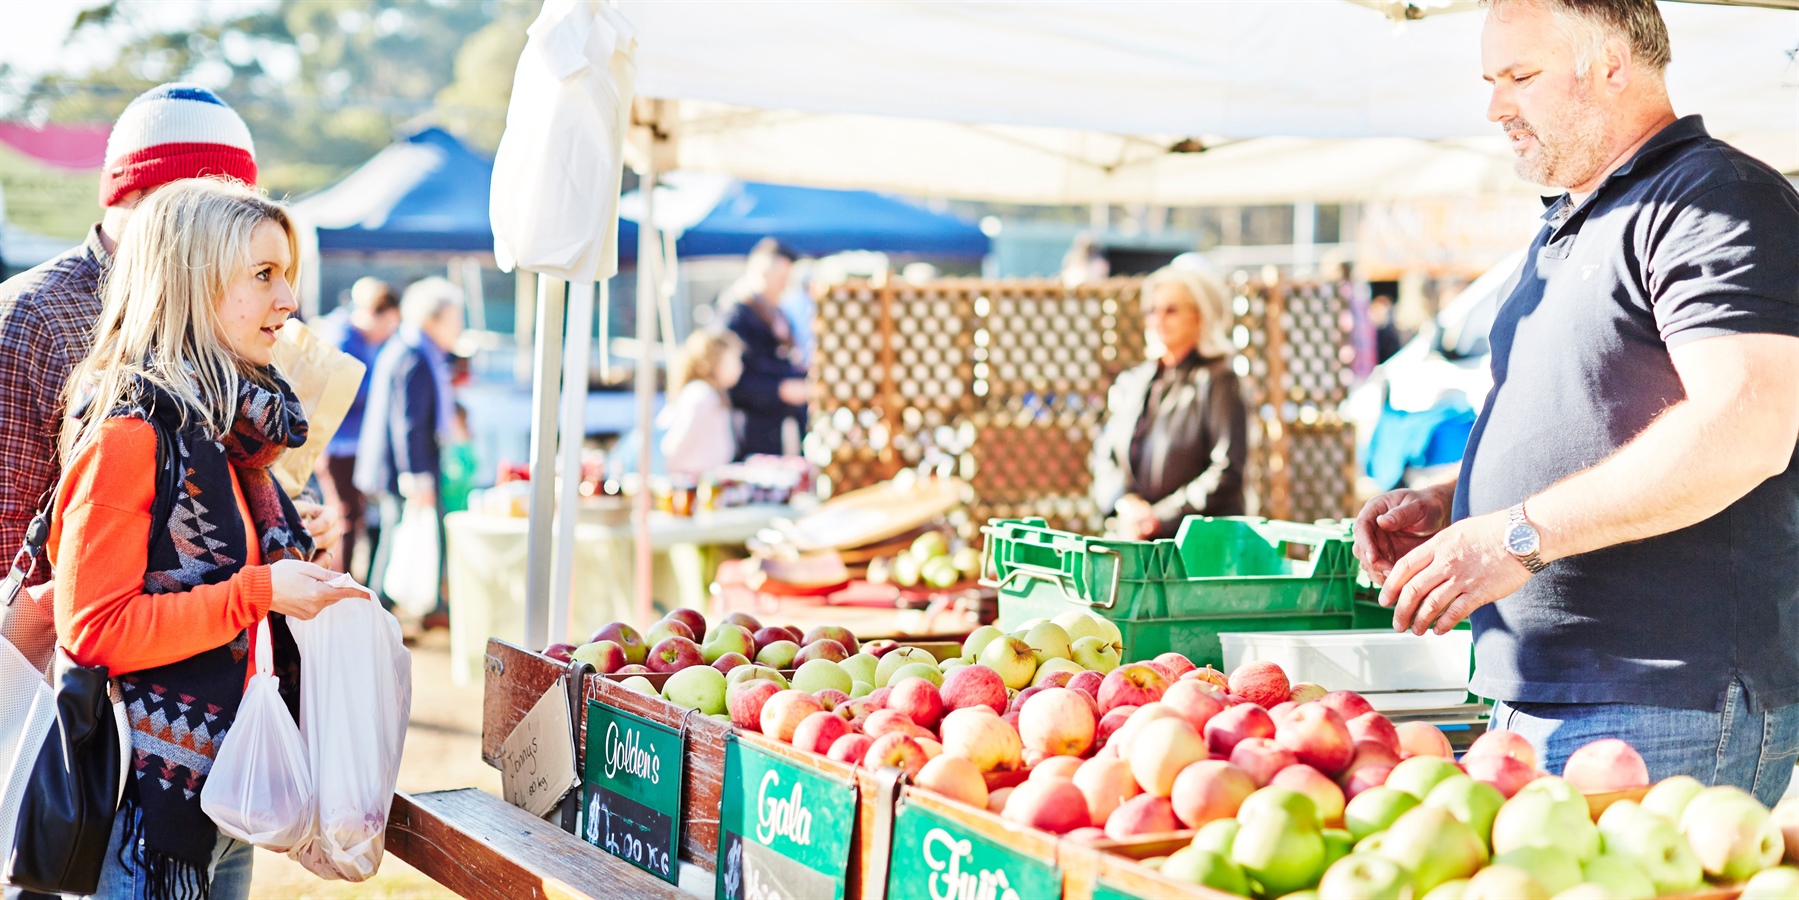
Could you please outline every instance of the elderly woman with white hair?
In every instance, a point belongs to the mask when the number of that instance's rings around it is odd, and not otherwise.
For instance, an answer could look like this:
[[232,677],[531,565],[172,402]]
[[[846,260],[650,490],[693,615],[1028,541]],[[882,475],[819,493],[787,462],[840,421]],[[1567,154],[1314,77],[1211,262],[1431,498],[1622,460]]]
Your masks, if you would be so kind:
[[1142,297],[1150,360],[1121,374],[1109,392],[1107,420],[1091,456],[1093,499],[1110,518],[1111,532],[1134,541],[1174,536],[1185,517],[1245,514],[1244,474],[1248,453],[1247,406],[1230,363],[1228,292],[1215,276],[1191,268],[1170,266],[1145,280]]
[[[441,445],[454,420],[449,353],[464,330],[464,301],[462,291],[444,278],[431,276],[408,286],[400,301],[401,329],[382,347],[374,366],[358,445],[354,485],[378,503],[380,522],[385,530],[397,524],[404,507],[429,508],[442,517],[438,497],[441,474]],[[368,584],[382,586],[392,547],[391,534],[384,534],[375,548]]]

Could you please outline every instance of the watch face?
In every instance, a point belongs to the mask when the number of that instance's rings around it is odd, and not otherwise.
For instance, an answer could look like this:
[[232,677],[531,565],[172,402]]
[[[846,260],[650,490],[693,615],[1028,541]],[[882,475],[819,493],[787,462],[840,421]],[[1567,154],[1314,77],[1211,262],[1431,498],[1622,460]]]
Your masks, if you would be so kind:
[[1539,537],[1535,529],[1525,524],[1512,526],[1507,535],[1507,547],[1515,556],[1526,556],[1535,553],[1539,550]]

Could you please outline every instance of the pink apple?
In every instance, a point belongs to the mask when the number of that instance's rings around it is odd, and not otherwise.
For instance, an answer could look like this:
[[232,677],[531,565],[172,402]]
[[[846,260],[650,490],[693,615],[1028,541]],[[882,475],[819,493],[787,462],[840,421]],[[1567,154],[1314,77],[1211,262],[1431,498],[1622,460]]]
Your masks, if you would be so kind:
[[874,739],[864,734],[854,733],[846,733],[833,743],[827,755],[834,760],[852,765],[860,765]]
[[879,658],[896,649],[900,646],[898,642],[893,640],[882,639],[868,642],[860,647],[860,651]]
[[768,698],[762,706],[760,720],[761,732],[768,737],[785,742],[791,743],[796,729],[810,715],[824,710],[817,700],[803,691],[790,689],[780,691]]
[[1229,707],[1213,717],[1207,724],[1205,734],[1210,753],[1214,757],[1229,758],[1236,745],[1245,738],[1253,737],[1272,738],[1276,736],[1275,724],[1264,709],[1250,702]]
[[742,612],[732,612],[722,617],[719,622],[737,625],[745,628],[754,633],[762,628],[761,623],[752,615]]
[[1084,692],[1097,703],[1098,693],[1105,677],[1099,672],[1088,670],[1076,674],[1069,679],[1068,683],[1063,686]]
[[1169,676],[1171,680],[1177,680],[1189,672],[1194,671],[1197,667],[1185,656],[1177,652],[1170,651],[1157,655],[1153,661],[1161,666]]
[[1041,688],[1064,687],[1071,680],[1073,672],[1063,669],[1058,669],[1050,672],[1039,680],[1032,686]]
[[975,706],[949,712],[942,721],[940,732],[944,753],[967,758],[983,771],[1012,770],[1021,767],[1023,754],[1022,742],[1016,730],[985,706]]
[[1278,704],[1268,709],[1270,717],[1275,721],[1277,728],[1282,722],[1299,704],[1290,700]]
[[1164,693],[1160,702],[1174,710],[1202,733],[1210,719],[1224,709],[1222,701],[1203,683],[1197,680],[1183,680],[1170,685]]
[[805,646],[821,640],[830,640],[835,642],[846,651],[846,655],[855,655],[859,650],[859,643],[850,630],[841,626],[824,625],[813,627],[810,631],[806,632],[798,642]]
[[924,750],[910,735],[891,733],[874,740],[865,753],[863,765],[872,770],[890,766],[902,769],[909,775],[916,776],[928,760]]
[[1160,700],[1167,687],[1167,680],[1157,669],[1139,663],[1123,665],[1113,670],[1105,676],[1097,697],[1102,714],[1118,707],[1128,705],[1139,706]]
[[1187,672],[1182,678],[1191,678],[1200,680],[1210,685],[1221,694],[1230,694],[1229,678],[1223,673],[1209,665]]
[[743,655],[735,652],[728,652],[717,658],[712,664],[713,668],[727,674],[734,668],[741,665],[749,665],[751,661]]
[[1066,833],[1063,837],[1068,840],[1086,844],[1109,839],[1103,829],[1089,826],[1084,828],[1078,828]]
[[1372,787],[1384,785],[1392,770],[1392,766],[1370,765],[1353,770],[1343,786],[1346,798],[1352,800],[1363,791]]
[[655,674],[651,669],[641,664],[632,663],[621,667],[610,674],[625,675],[642,675]]
[[1091,746],[1097,725],[1088,702],[1078,692],[1065,688],[1049,688],[1034,696],[1020,709],[1019,726],[1020,737],[1027,753],[1034,752],[1049,756],[1080,757]]
[[1114,810],[1125,801],[1141,793],[1140,787],[1131,773],[1128,761],[1118,758],[1103,758],[1097,757],[1081,763],[1072,778],[1073,783],[1081,790],[1086,800],[1090,820],[1102,827]]
[[997,714],[1004,713],[1008,705],[1005,684],[997,672],[983,665],[973,664],[955,668],[945,676],[939,693],[946,711],[981,705],[989,707]]
[[813,697],[819,701],[826,711],[835,712],[839,707],[848,703],[850,699],[844,691],[828,688],[814,692]]
[[1166,797],[1149,794],[1142,794],[1125,801],[1108,819],[1105,827],[1106,835],[1117,841],[1139,835],[1167,833],[1177,830],[1180,826],[1170,800]]
[[1229,757],[1230,764],[1247,773],[1257,788],[1265,787],[1277,772],[1289,766],[1298,764],[1298,758],[1293,752],[1279,745],[1272,738],[1251,737],[1240,740],[1231,751]]
[[1292,685],[1290,693],[1290,701],[1296,703],[1303,703],[1316,701],[1321,699],[1329,693],[1324,687],[1315,683],[1307,682],[1301,682]]
[[1383,744],[1397,754],[1400,748],[1397,730],[1388,718],[1377,712],[1369,712],[1345,721],[1352,739],[1358,743],[1371,741]]
[[1290,684],[1286,674],[1278,664],[1262,659],[1241,664],[1229,677],[1229,691],[1267,709],[1290,699]]
[[1136,664],[1148,666],[1163,676],[1164,680],[1171,681],[1175,680],[1175,676],[1168,666],[1153,659],[1140,662]]
[[1272,779],[1271,784],[1297,791],[1311,798],[1323,824],[1334,825],[1341,822],[1346,802],[1342,789],[1323,773],[1311,766],[1302,763],[1282,770]]
[[1571,754],[1563,770],[1564,779],[1582,792],[1593,793],[1613,792],[1648,786],[1650,782],[1645,762],[1639,753],[1623,740],[1608,738],[1588,743]]
[[1024,702],[1041,691],[1040,687],[1032,686],[1024,689],[1013,695],[1007,707],[1006,712],[1016,712],[1022,709]]
[[1213,820],[1234,818],[1243,801],[1259,787],[1250,774],[1223,760],[1202,760],[1193,763],[1181,771],[1175,780],[1170,797],[1173,812],[1187,828],[1197,828]]
[[619,671],[629,664],[622,648],[613,641],[597,641],[577,647],[570,655],[572,661],[583,662],[593,667],[596,672],[603,674],[611,674]]
[[1141,729],[1151,722],[1162,719],[1182,719],[1179,713],[1159,702],[1152,702],[1136,709],[1128,720],[1113,734],[1108,742],[1120,758],[1130,759],[1135,736]]
[[1400,754],[1402,758],[1423,755],[1454,759],[1453,750],[1446,736],[1436,727],[1424,722],[1406,722],[1395,726],[1400,742]]
[[864,733],[876,738],[892,733],[909,733],[915,723],[905,713],[890,709],[881,709],[870,714],[862,729]]
[[1517,732],[1505,730],[1489,730],[1476,739],[1464,754],[1465,758],[1492,755],[1510,756],[1524,763],[1526,767],[1534,770],[1538,762],[1537,754],[1533,745],[1523,736]]
[[980,809],[986,808],[989,791],[982,773],[972,762],[957,756],[939,755],[926,762],[913,780],[914,785]]
[[1102,747],[1108,746],[1112,737],[1130,718],[1139,708],[1135,706],[1120,706],[1102,715],[1096,728],[1095,744]]
[[1352,691],[1333,691],[1316,701],[1336,711],[1345,722],[1371,712],[1375,711],[1370,703],[1360,695]]
[[915,735],[914,739],[925,752],[927,761],[937,758],[942,752],[942,745],[931,735],[927,731],[926,736]]
[[987,806],[988,810],[996,814],[1003,814],[1006,804],[1015,788],[1009,787],[990,790]]
[[554,643],[545,648],[543,655],[562,663],[566,664],[570,662],[572,652],[576,649],[576,645],[565,643]]
[[891,687],[878,687],[871,691],[866,697],[870,704],[871,710],[877,710],[884,709],[891,693]]
[[1365,741],[1356,743],[1356,754],[1350,763],[1338,776],[1339,784],[1346,783],[1356,770],[1369,766],[1383,766],[1390,767],[1396,765],[1401,761],[1399,755],[1395,751],[1384,744],[1373,741]]
[[760,679],[752,679],[730,686],[727,691],[727,705],[734,726],[750,731],[761,731],[761,715],[767,701],[783,689],[776,682]]
[[1086,761],[1074,756],[1048,756],[1039,763],[1029,768],[1028,779],[1053,779],[1072,780],[1074,774]]
[[640,633],[626,623],[615,621],[604,626],[590,637],[589,643],[604,640],[609,640],[619,645],[624,651],[627,658],[631,663],[640,664],[644,662],[647,652],[647,648]]
[[848,722],[828,711],[821,711],[810,715],[803,719],[793,732],[792,744],[799,749],[826,755],[838,739],[850,733]]
[[1058,834],[1062,834],[1091,824],[1088,817],[1085,796],[1071,781],[1055,780],[1028,780],[1014,788],[1005,803],[1003,817],[1010,821]]
[[1133,774],[1146,794],[1164,797],[1171,795],[1174,782],[1180,771],[1192,763],[1207,758],[1206,742],[1194,728],[1182,718],[1176,716],[1149,722],[1144,725],[1132,739],[1126,750]]
[[909,677],[894,685],[882,712],[892,711],[906,715],[913,723],[926,729],[934,728],[944,715],[945,705],[936,685],[921,677]]
[[1461,765],[1464,771],[1474,779],[1488,784],[1499,790],[1508,799],[1515,795],[1519,789],[1539,776],[1535,770],[1516,757],[1489,752],[1478,756],[1471,752],[1464,755]]
[[690,639],[678,636],[671,636],[661,640],[650,651],[645,663],[652,671],[660,673],[672,673],[691,666],[705,665],[702,650]]
[[1333,776],[1342,771],[1354,758],[1356,750],[1346,724],[1336,711],[1317,703],[1308,703],[1296,707],[1285,720],[1277,722],[1276,742],[1294,752],[1300,762]]
[[794,668],[814,659],[824,659],[833,662],[841,662],[851,655],[842,645],[833,640],[820,640],[803,645],[794,658],[793,663]]

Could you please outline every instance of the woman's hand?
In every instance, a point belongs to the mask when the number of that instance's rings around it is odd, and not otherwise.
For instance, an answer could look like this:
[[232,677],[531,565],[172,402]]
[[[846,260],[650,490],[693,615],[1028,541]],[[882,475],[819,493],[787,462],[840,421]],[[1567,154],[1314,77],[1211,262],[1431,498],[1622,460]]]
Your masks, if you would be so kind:
[[779,383],[778,394],[780,401],[789,405],[798,406],[807,404],[810,392],[806,379],[786,379]]
[[282,559],[270,565],[272,597],[270,611],[301,620],[309,620],[338,600],[368,596],[359,588],[350,586],[333,586],[326,583],[338,575],[313,563],[292,559]]

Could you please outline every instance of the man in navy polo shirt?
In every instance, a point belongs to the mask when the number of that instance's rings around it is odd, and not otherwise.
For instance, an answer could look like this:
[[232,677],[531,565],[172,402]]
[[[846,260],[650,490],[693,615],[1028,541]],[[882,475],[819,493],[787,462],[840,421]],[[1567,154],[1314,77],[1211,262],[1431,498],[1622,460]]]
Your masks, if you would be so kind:
[[1396,491],[1371,500],[1356,522],[1356,553],[1378,581],[1397,630],[1444,632],[1466,617],[1474,624],[1476,668],[1471,689],[1496,701],[1492,724],[1529,737],[1547,770],[1558,773],[1572,750],[1600,737],[1621,737],[1642,753],[1654,780],[1678,774],[1744,787],[1771,805],[1786,789],[1799,748],[1799,251],[1799,195],[1776,171],[1709,135],[1698,116],[1676,117],[1662,81],[1671,48],[1654,0],[1500,0],[1489,9],[1482,36],[1482,68],[1493,89],[1488,114],[1510,136],[1522,178],[1567,190],[1553,202],[1491,329],[1493,389],[1472,432],[1458,482],[1438,489]]

